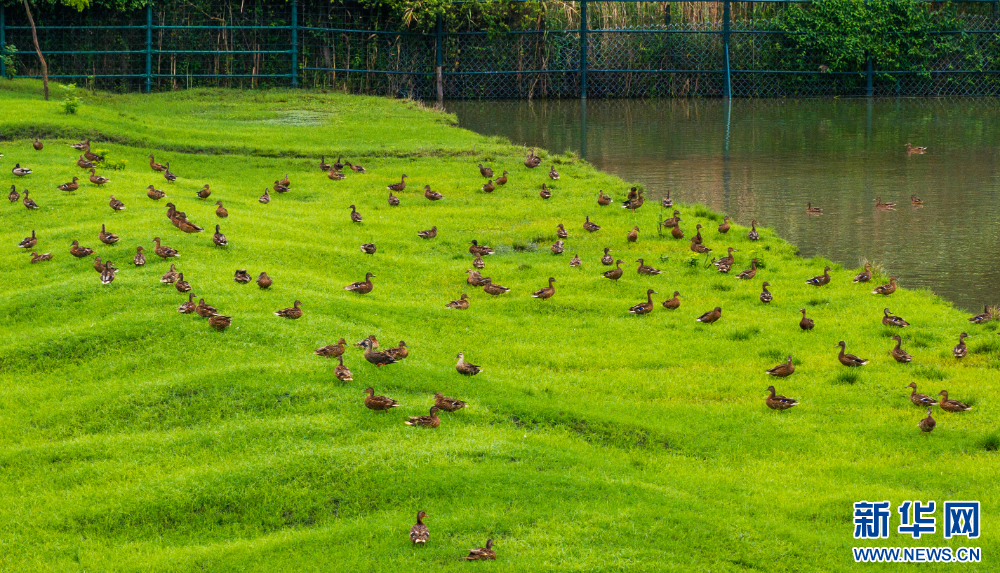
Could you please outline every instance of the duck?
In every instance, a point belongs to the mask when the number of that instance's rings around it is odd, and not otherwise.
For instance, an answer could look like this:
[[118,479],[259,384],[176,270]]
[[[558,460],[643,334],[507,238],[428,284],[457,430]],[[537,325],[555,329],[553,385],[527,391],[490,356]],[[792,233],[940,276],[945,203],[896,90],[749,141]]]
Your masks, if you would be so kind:
[[727,256],[721,258],[713,262],[717,267],[726,266],[731,266],[734,262],[734,258],[733,253],[739,251],[736,249],[729,246]]
[[684,233],[679,224],[671,228],[671,236],[675,239],[684,239]]
[[864,265],[864,270],[855,277],[853,281],[855,283],[859,283],[866,282],[870,281],[873,275],[872,271],[872,267],[871,263],[866,262]]
[[880,195],[876,199],[876,208],[882,210],[894,210],[896,205],[895,203],[882,203]]
[[425,198],[432,201],[436,201],[442,199],[443,195],[438,192],[432,191],[430,186],[426,185],[424,189],[424,194]]
[[231,325],[232,317],[230,316],[225,316],[218,314],[214,314],[208,318],[208,324],[214,329],[218,331],[223,331]]
[[607,266],[614,264],[614,258],[609,254],[610,248],[604,247],[604,254],[601,260],[601,263]]
[[161,245],[161,240],[159,237],[155,237],[152,242],[156,244],[154,251],[155,254],[165,259],[173,257],[181,257],[177,250],[170,247]]
[[392,353],[385,351],[378,351],[374,350],[375,342],[370,338],[364,340],[360,343],[364,351],[364,358],[370,363],[380,367],[383,365],[392,364],[398,362],[398,359],[392,355]]
[[409,354],[409,350],[407,345],[404,341],[400,340],[397,347],[388,348],[386,351],[388,353],[395,359],[400,360],[407,358]]
[[696,224],[696,235],[690,240],[694,243],[699,244],[699,245],[703,243],[703,239],[699,231],[704,227],[700,224]]
[[678,225],[680,221],[679,215],[683,214],[675,209],[672,217],[664,220],[660,224],[664,227],[669,228],[674,227]]
[[815,215],[822,214],[822,209],[813,207],[812,208],[811,203],[807,203],[807,207],[806,212],[808,214]]
[[654,306],[651,295],[658,293],[652,289],[647,289],[647,301],[635,305],[630,308],[628,312],[639,315],[647,314],[653,310]]
[[17,202],[20,198],[20,194],[16,190],[15,185],[12,185],[10,193],[8,194],[8,198],[11,203]]
[[361,294],[368,294],[373,290],[374,286],[370,279],[376,276],[372,272],[367,272],[364,281],[354,282],[344,287],[344,290],[355,292]]
[[732,219],[728,216],[724,216],[723,221],[718,227],[718,232],[721,234],[726,234],[730,230],[731,226],[729,222]]
[[280,309],[274,312],[275,315],[284,318],[292,319],[296,319],[300,318],[303,314],[303,312],[300,308],[301,302],[297,300],[293,302],[293,307],[288,308]]
[[638,187],[631,187],[627,193],[625,202],[627,203],[632,201],[638,199],[639,195]]
[[324,172],[327,172],[332,170],[332,166],[325,161],[325,156],[321,156],[321,159],[319,165],[320,170]]
[[926,417],[920,420],[918,426],[922,432],[926,434],[932,432],[936,425],[936,421],[932,418],[932,409],[928,408]]
[[19,248],[29,249],[33,247],[37,244],[37,239],[35,230],[32,230],[31,235],[23,239],[18,245]]
[[349,369],[343,362],[343,355],[338,356],[338,365],[334,369],[334,375],[338,380],[345,381],[353,381],[352,373]]
[[401,181],[398,183],[391,184],[386,187],[391,191],[401,192],[405,189],[406,185],[405,180],[407,177],[406,173],[401,176]]
[[269,288],[273,283],[272,278],[265,272],[261,272],[256,281],[260,289],[264,290]]
[[146,258],[144,254],[144,247],[140,246],[137,246],[136,253],[133,258],[133,264],[138,267],[146,265]]
[[751,225],[751,230],[747,233],[748,240],[755,241],[759,240],[759,234],[756,228],[757,222],[756,220],[752,220]]
[[338,156],[338,158],[331,167],[335,170],[339,171],[342,170],[345,165],[342,161],[342,156]]
[[44,147],[42,142],[36,137],[33,143],[32,142],[33,148],[37,151],[41,151]]
[[[633,210],[637,209],[644,204],[643,190],[637,190],[637,188],[633,187],[629,197],[623,204],[621,208]],[[634,192],[635,196],[631,197]]]
[[100,162],[104,161],[104,157],[94,153],[89,149],[84,150],[84,158],[92,162]]
[[195,194],[201,199],[207,199],[211,195],[210,184],[205,184],[203,188]]
[[359,246],[361,251],[361,252],[367,254],[371,255],[376,253],[377,248],[374,243],[366,243]]
[[508,175],[509,175],[508,171],[503,171],[501,176],[494,181],[495,186],[500,186],[505,185],[508,181]]
[[268,204],[270,201],[269,189],[265,189],[264,194],[259,197],[258,200],[261,204]]
[[550,248],[551,252],[555,255],[563,254],[564,250],[564,241],[560,239],[555,242]]
[[349,162],[345,162],[345,165],[353,171],[357,173],[367,173],[366,169],[362,165],[353,164]]
[[12,170],[13,175],[19,177],[23,177],[28,175],[32,173],[32,169],[24,167],[22,168],[18,162]]
[[491,295],[496,296],[503,294],[511,290],[507,287],[506,287],[493,283],[489,277],[485,277],[484,280],[483,289],[486,293]]
[[670,196],[670,190],[668,189],[665,197],[661,201],[661,206],[666,209],[673,208],[673,201]]
[[448,308],[463,310],[468,309],[470,305],[467,294],[462,294],[458,300],[453,300],[444,305]]
[[162,172],[167,170],[166,166],[156,162],[153,154],[147,156],[150,160],[149,164],[151,169],[157,172]]
[[93,267],[96,272],[101,273],[104,269],[104,265],[102,261],[100,256],[96,256],[93,262]]
[[246,284],[253,280],[251,275],[247,271],[246,269],[237,269],[234,274],[234,281],[241,284]]
[[540,191],[539,194],[542,199],[548,199],[552,197],[551,191],[547,188],[545,184],[543,183]]
[[287,186],[280,183],[280,181],[275,181],[272,188],[275,192],[281,194],[286,193],[290,191],[290,187]]
[[715,265],[719,273],[728,273],[731,269],[731,264],[726,262],[724,257],[723,259],[717,260],[713,259],[710,263]]
[[466,407],[467,405],[464,401],[458,400],[444,395],[440,391],[434,394],[435,399],[434,406],[444,411],[450,412],[454,412]]
[[586,216],[585,222],[583,225],[584,230],[591,232],[595,232],[601,229],[601,227],[594,223],[590,222],[589,217],[590,216]]
[[898,362],[903,363],[907,363],[912,361],[912,357],[906,352],[901,349],[901,335],[896,335],[891,338],[896,341],[896,345],[890,352],[891,356]]
[[335,181],[342,180],[346,179],[346,175],[340,171],[334,169],[330,169],[327,173],[328,179]]
[[102,224],[101,232],[100,230],[99,235],[99,239],[103,244],[111,245],[119,241],[119,236],[112,233],[107,232],[104,224]]
[[278,183],[278,184],[287,188],[290,187],[290,182],[288,174],[286,173],[283,178],[276,182]]
[[967,353],[967,346],[964,340],[969,335],[964,332],[959,335],[959,344],[953,348],[953,356],[956,358],[963,358]]
[[984,310],[983,313],[978,314],[968,319],[969,322],[977,324],[981,324],[990,321],[993,317],[988,306],[984,306]]
[[867,364],[870,360],[860,358],[854,355],[845,353],[846,345],[845,341],[840,341],[836,346],[840,346],[840,351],[837,359],[845,366],[862,366]]
[[760,302],[767,304],[773,301],[773,295],[768,291],[767,287],[770,286],[770,283],[766,281],[762,283],[762,291],[759,296]]
[[375,394],[373,387],[368,387],[363,391],[366,395],[364,401],[364,405],[369,409],[374,411],[383,412],[390,410],[392,408],[399,407],[400,403],[393,399],[385,396]]
[[662,271],[651,266],[644,264],[644,260],[641,258],[635,261],[639,263],[639,267],[637,269],[637,273],[641,275],[656,275],[661,274]]
[[354,344],[354,346],[363,349],[366,347],[366,343],[370,345],[373,350],[379,347],[379,343],[376,336],[373,334]]
[[70,144],[70,147],[77,150],[90,150],[90,139],[87,139],[84,141],[73,144]]
[[785,410],[800,404],[795,399],[776,394],[776,391],[773,385],[767,388],[767,391],[771,393],[766,399],[766,404],[770,409],[779,410]]
[[712,252],[712,249],[702,244],[695,243],[692,239],[690,246],[690,251],[700,254],[707,254]]
[[577,267],[581,266],[582,262],[578,254],[577,254],[571,259],[570,263],[570,267]]
[[913,146],[909,142],[905,144],[907,152],[910,154],[923,154],[927,151],[927,147]]
[[313,354],[320,356],[334,358],[340,356],[345,352],[347,343],[344,338],[340,338],[336,344],[328,345],[316,349]]
[[36,263],[51,260],[53,256],[51,253],[44,253],[39,255],[37,252],[32,252],[32,257],[31,255],[30,263]]
[[435,225],[429,230],[423,230],[418,232],[418,236],[422,238],[427,239],[435,238],[437,235],[437,229]]
[[81,155],[76,162],[78,166],[83,169],[87,169],[96,168],[95,164],[88,161]]
[[891,326],[904,327],[909,326],[909,323],[900,317],[892,315],[888,308],[884,308],[884,314],[882,319],[882,323],[887,326]]
[[603,194],[603,190],[599,190],[599,193],[597,201],[598,205],[602,206],[606,206],[612,203],[612,198]]
[[924,205],[923,204],[923,200],[919,198],[915,195],[911,195],[911,205],[918,206]]
[[101,272],[100,277],[102,284],[106,285],[111,283],[115,279],[115,275],[117,270],[110,261],[109,261],[104,264],[104,268]]
[[910,400],[914,405],[921,406],[932,406],[936,404],[936,400],[924,394],[917,392],[917,386],[915,382],[912,382],[906,386],[913,389],[910,396]]
[[896,277],[891,277],[889,284],[879,286],[875,288],[872,292],[872,294],[890,295],[896,291],[897,287],[897,281]]
[[548,282],[548,286],[534,292],[531,296],[534,298],[547,299],[553,296],[555,291],[553,284],[557,280],[553,277],[549,277]]
[[809,279],[805,283],[815,286],[822,286],[827,284],[831,281],[831,276],[829,275],[830,267],[826,266],[823,274]]
[[548,174],[551,180],[559,180],[560,177],[554,166],[555,165],[552,165]]
[[179,274],[175,268],[175,264],[171,264],[169,270],[161,276],[160,283],[170,284],[175,283],[179,276]]
[[485,167],[481,164],[478,164],[479,171],[482,177],[488,179],[492,178],[494,174],[491,168]]
[[556,234],[559,239],[567,239],[569,236],[562,223],[557,225],[557,229]]
[[73,177],[71,182],[66,183],[62,184],[57,187],[58,190],[63,191],[70,192],[75,191],[79,188],[78,177]]
[[[420,416],[410,417],[405,423],[406,425],[432,428],[440,426],[440,420],[436,413],[440,410],[436,407],[431,407],[429,416]],[[428,531],[425,525],[421,522],[422,517],[426,517],[425,513],[421,511],[417,516],[417,523],[411,528],[410,537],[413,544],[420,543],[425,543],[429,537]]]
[[356,209],[356,205],[350,205],[351,212],[350,217],[353,223],[362,223],[362,216]]
[[390,190],[388,198],[388,205],[391,206],[397,206],[401,203],[398,197],[396,197]]
[[212,306],[207,304],[203,298],[201,298],[195,309],[195,311],[200,317],[204,318],[208,318],[214,315],[218,312],[216,308]]
[[949,399],[947,390],[943,390],[937,395],[941,396],[939,404],[940,408],[949,412],[956,412],[967,411],[971,409],[971,406],[954,399]]
[[666,299],[661,305],[668,310],[674,310],[680,307],[679,292],[675,290],[671,299]]
[[603,277],[611,280],[616,281],[620,279],[624,271],[619,267],[622,262],[620,259],[615,261],[616,268],[602,273]]
[[96,169],[91,168],[89,171],[91,174],[89,180],[93,183],[99,186],[103,185],[111,181],[110,179],[100,176],[96,174]]
[[476,255],[472,263],[474,267],[478,269],[482,269],[485,268],[485,263],[481,256],[480,255]]
[[489,281],[489,277],[483,277],[478,271],[471,269],[467,269],[467,283],[473,286],[478,287],[482,287]]
[[721,307],[717,306],[711,311],[704,313],[695,320],[707,324],[715,322],[721,318],[722,311]]
[[478,375],[482,371],[479,366],[464,361],[464,353],[459,352],[456,357],[457,360],[456,369],[459,373],[468,376]]
[[78,240],[74,240],[71,247],[70,252],[74,257],[81,258],[89,256],[93,254],[95,250],[85,247],[81,247]]
[[34,200],[29,198],[29,190],[24,190],[23,196],[21,200],[25,208],[30,210],[39,209],[39,207]]
[[634,226],[631,232],[627,236],[627,242],[631,242],[633,243],[637,242],[639,232],[639,228],[636,226]]
[[494,249],[488,246],[484,245],[479,245],[476,239],[471,241],[471,245],[469,248],[469,253],[473,255],[483,256],[490,255],[494,254]]
[[765,374],[779,377],[786,377],[791,375],[795,370],[791,356],[789,355],[786,362],[773,367],[767,370]]
[[751,268],[742,271],[738,274],[736,278],[746,280],[753,279],[757,272],[756,264],[759,261],[755,258],[751,260]]
[[482,186],[481,190],[486,193],[490,193],[494,191],[496,188],[492,180],[490,180]]
[[109,201],[109,205],[114,212],[125,210],[126,208],[123,202],[116,199],[112,194]]
[[493,550],[493,540],[488,538],[484,546],[486,547],[470,549],[468,554],[463,560],[496,560],[496,554]]
[[223,205],[222,201],[217,201],[215,204],[218,206],[215,212],[218,218],[228,218],[228,211]]
[[185,293],[190,292],[192,288],[189,282],[184,279],[183,273],[178,273],[177,277],[173,284],[178,292]]
[[153,185],[149,185],[147,189],[147,197],[154,200],[158,200],[164,198],[166,195],[164,191],[156,189]]
[[813,320],[806,317],[805,314],[807,309],[801,308],[798,311],[802,313],[802,317],[799,323],[800,328],[803,330],[812,330],[815,324]]
[[533,149],[529,149],[529,153],[524,162],[525,166],[532,169],[538,167],[541,163],[541,159],[533,154]]
[[213,237],[213,243],[217,246],[223,247],[228,245],[228,241],[224,234],[221,233],[219,224],[217,224],[215,230]]

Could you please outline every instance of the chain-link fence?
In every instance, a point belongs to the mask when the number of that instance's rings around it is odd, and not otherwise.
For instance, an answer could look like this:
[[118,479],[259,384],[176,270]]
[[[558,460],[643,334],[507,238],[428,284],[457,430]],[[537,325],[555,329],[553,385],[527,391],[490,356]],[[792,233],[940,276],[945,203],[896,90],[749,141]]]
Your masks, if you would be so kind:
[[[921,41],[920,57],[904,54],[889,67],[873,58],[831,69],[821,56],[804,51],[782,17],[794,6],[810,8],[808,1],[673,2],[584,0],[513,9],[483,20],[476,2],[456,2],[433,22],[403,22],[390,9],[352,1],[303,0],[202,3],[172,1],[127,13],[95,6],[82,12],[52,4],[36,5],[35,20],[51,77],[121,91],[178,89],[199,86],[249,87],[266,86],[299,86],[413,98],[740,97],[907,95],[1000,95],[1000,24],[997,0],[963,0],[947,28],[930,32]],[[0,45],[16,45],[13,64],[0,72],[38,78],[40,72],[24,10],[16,4],[0,9]]]

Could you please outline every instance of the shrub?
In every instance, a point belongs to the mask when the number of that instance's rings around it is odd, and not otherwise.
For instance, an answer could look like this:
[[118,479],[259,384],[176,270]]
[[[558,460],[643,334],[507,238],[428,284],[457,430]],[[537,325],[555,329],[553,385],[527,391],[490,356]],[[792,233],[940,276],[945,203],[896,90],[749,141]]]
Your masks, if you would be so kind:
[[83,101],[75,94],[76,86],[75,82],[70,84],[59,86],[63,93],[62,106],[65,113],[70,114],[76,114]]

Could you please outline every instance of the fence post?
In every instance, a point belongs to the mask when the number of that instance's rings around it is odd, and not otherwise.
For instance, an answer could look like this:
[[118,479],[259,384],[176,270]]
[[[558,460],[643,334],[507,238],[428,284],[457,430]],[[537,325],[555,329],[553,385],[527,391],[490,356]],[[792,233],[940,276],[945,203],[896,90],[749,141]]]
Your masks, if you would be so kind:
[[442,16],[439,12],[436,19],[436,44],[435,48],[436,58],[436,96],[439,103],[443,102],[443,21]]
[[5,60],[3,57],[6,44],[5,39],[5,9],[3,5],[0,5],[0,79],[6,78]]
[[580,0],[580,15],[581,19],[580,28],[580,61],[579,65],[580,71],[580,99],[586,99],[587,95],[587,35],[588,27],[587,4],[587,0]]
[[297,0],[292,0],[291,5],[291,30],[292,34],[291,45],[291,86],[294,88],[298,86],[298,24],[298,19]]
[[151,92],[151,65],[152,43],[152,27],[153,23],[152,8],[152,3],[147,4],[146,47],[146,62],[145,71],[146,75],[145,90],[147,94]]
[[723,98],[731,98],[730,63],[729,53],[730,35],[730,0],[724,0],[723,29],[724,59],[724,71]]
[[870,54],[867,59],[866,82],[866,95],[869,97],[873,96],[873,61]]

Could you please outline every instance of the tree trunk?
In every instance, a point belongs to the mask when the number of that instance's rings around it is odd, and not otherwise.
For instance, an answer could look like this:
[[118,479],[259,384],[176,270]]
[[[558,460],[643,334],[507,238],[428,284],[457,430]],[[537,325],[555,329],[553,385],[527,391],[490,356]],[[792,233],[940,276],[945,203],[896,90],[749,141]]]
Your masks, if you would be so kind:
[[42,71],[44,94],[44,98],[47,102],[49,99],[48,71],[46,61],[40,49],[37,33],[31,11],[27,0],[22,0],[31,26],[34,45],[37,54],[40,60]]

